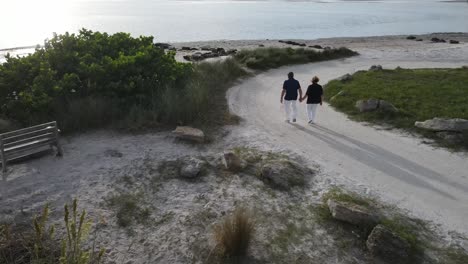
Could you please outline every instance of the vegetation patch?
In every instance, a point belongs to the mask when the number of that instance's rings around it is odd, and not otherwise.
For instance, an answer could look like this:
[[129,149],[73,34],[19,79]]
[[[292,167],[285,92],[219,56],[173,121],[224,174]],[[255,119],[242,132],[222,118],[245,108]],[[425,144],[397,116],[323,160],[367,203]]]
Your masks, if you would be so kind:
[[355,193],[345,191],[335,187],[330,190],[322,196],[322,204],[311,208],[316,220],[322,225],[326,226],[328,231],[335,236],[343,236],[344,233],[352,233],[358,235],[357,240],[365,241],[371,230],[335,220],[332,216],[326,202],[331,199],[352,204],[356,204],[367,208],[380,215],[378,224],[383,225],[404,240],[410,245],[410,259],[411,263],[432,263],[438,259],[444,259],[444,263],[461,263],[468,258],[467,252],[460,248],[447,246],[445,241],[435,232],[427,222],[409,217],[404,213],[393,207],[383,204],[372,198],[362,197]]
[[[91,223],[84,210],[79,213],[77,200],[74,200],[71,206],[65,205],[63,226],[58,227],[50,222],[49,215],[50,211],[48,206],[45,206],[42,213],[34,217],[32,221],[32,225],[10,226],[12,225],[0,225],[0,263],[30,264],[31,263],[41,263],[80,264],[97,264],[102,263],[104,257],[105,249],[97,246],[94,240],[92,248],[88,244],[88,236],[91,230]],[[94,235],[98,232],[95,228]]]
[[290,48],[275,48],[262,48],[251,50],[242,50],[235,55],[235,59],[249,68],[259,70],[263,70],[281,67],[281,66],[295,64],[302,64],[321,61],[350,57],[358,54],[358,53],[343,47],[339,48],[328,49],[321,51],[317,51],[313,49],[308,49],[300,48],[296,49]]
[[145,223],[149,220],[151,213],[150,209],[147,207],[142,207],[142,197],[138,194],[122,193],[117,195],[111,196],[107,201],[111,207],[115,208],[116,212],[117,222],[119,226],[124,227],[129,227],[135,222],[140,224]]
[[215,227],[214,237],[217,244],[216,246],[222,256],[227,257],[242,257],[247,255],[248,249],[255,231],[255,223],[252,214],[247,209],[240,207],[241,208],[236,208],[232,215],[226,217],[220,224]]
[[[154,43],[153,37],[143,37],[134,38],[125,33],[107,34],[83,29],[77,34],[55,35],[32,54],[22,57],[5,56],[6,62],[0,65],[0,102],[3,121],[25,127],[53,120],[57,120],[63,133],[82,131],[94,128],[111,127],[132,131],[175,125],[190,125],[210,129],[226,124],[236,123],[239,119],[229,114],[225,94],[226,90],[236,81],[248,75],[245,67],[264,70],[290,64],[335,59],[357,54],[345,48],[326,50],[322,52],[302,49],[260,49],[241,52],[234,57],[211,63],[183,63],[175,61],[175,52],[166,52]],[[7,129],[12,126],[3,126]]]
[[[415,121],[424,121],[435,117],[468,119],[468,91],[465,86],[468,81],[468,69],[464,68],[454,69],[418,69],[414,70],[397,68],[396,70],[362,71],[355,73],[350,80],[345,82],[337,80],[332,81],[326,85],[325,97],[333,107],[348,114],[352,119],[380,124],[389,124],[394,127],[417,132],[431,138],[437,139],[434,133],[417,129],[414,125]],[[389,102],[397,108],[399,112],[377,111],[361,113],[355,106],[356,101],[370,98],[382,100]],[[464,148],[468,147],[468,138],[465,132]]]

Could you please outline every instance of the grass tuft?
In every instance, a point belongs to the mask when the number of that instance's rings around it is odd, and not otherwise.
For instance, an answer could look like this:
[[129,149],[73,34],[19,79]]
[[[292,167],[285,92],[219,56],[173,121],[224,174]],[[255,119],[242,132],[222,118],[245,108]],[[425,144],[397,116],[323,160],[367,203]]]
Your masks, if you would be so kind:
[[116,213],[117,221],[118,225],[122,227],[128,227],[132,225],[135,221],[139,223],[145,223],[151,215],[150,209],[141,207],[141,199],[138,195],[126,193],[115,195],[108,199],[108,204],[116,209]]
[[225,218],[215,229],[214,237],[221,254],[226,257],[231,257],[246,256],[251,241],[254,234],[255,226],[252,214],[245,208],[241,207],[236,209],[232,215]]

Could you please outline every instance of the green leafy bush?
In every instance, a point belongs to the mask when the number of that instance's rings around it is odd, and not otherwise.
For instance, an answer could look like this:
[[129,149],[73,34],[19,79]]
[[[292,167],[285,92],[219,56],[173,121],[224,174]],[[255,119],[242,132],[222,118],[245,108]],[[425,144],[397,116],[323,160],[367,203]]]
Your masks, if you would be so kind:
[[[167,53],[153,45],[153,37],[132,38],[129,34],[121,33],[110,35],[83,29],[77,34],[56,35],[45,43],[45,47],[36,49],[35,53],[25,57],[16,57],[6,56],[6,62],[0,66],[0,103],[2,114],[8,118],[19,122],[24,126],[57,119],[65,130],[77,129],[77,124],[84,128],[100,126],[122,116],[132,107],[136,105],[147,108],[154,104],[154,98],[158,98],[168,89],[176,89],[182,85],[193,70],[190,64],[176,62],[173,53]],[[84,118],[86,122],[72,120]]]

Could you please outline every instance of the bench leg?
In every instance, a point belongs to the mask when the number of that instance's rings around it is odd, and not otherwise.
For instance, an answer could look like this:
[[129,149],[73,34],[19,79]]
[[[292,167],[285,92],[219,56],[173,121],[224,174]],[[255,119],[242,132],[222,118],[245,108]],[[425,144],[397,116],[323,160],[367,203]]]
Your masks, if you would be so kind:
[[2,171],[4,174],[7,170],[7,163],[6,159],[2,156]]
[[57,155],[58,157],[62,157],[63,155],[63,150],[59,142],[57,141],[56,145],[57,151]]

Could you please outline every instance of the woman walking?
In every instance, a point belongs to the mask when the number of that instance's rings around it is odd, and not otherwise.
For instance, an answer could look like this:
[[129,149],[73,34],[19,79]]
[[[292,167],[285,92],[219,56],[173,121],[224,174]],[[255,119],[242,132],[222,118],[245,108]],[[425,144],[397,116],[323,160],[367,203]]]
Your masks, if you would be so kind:
[[318,104],[322,105],[323,97],[323,90],[322,86],[318,84],[319,80],[320,79],[316,76],[315,75],[312,79],[312,83],[308,88],[306,93],[305,93],[304,97],[301,98],[301,102],[307,98],[307,111],[309,122],[307,123],[311,124],[315,124],[316,113]]

